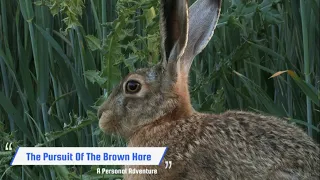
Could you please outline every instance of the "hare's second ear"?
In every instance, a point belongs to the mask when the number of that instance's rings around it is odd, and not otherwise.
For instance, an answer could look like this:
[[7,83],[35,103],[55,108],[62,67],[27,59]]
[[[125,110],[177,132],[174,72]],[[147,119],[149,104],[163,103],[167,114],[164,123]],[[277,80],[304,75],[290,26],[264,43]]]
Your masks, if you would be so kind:
[[188,73],[192,63],[194,57],[198,54],[205,48],[212,36],[218,20],[219,18],[221,6],[221,0],[197,0],[189,9],[189,30],[187,47],[185,49],[183,56],[181,57],[182,69],[186,74]]
[[177,70],[173,70],[179,66],[177,66],[179,59],[183,53],[186,46],[187,41],[188,25],[188,9],[187,0],[161,0],[161,10],[160,8],[161,16],[161,22],[160,26],[161,36],[162,60],[162,64],[166,68],[172,69],[176,74]]

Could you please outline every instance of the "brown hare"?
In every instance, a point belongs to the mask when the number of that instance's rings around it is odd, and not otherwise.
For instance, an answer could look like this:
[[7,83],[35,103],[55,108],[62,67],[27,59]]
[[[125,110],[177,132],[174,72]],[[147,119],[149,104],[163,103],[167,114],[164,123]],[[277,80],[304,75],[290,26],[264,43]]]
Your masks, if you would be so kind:
[[[222,114],[205,114],[197,112],[191,107],[188,88],[188,73],[194,57],[203,50],[212,36],[220,14],[221,0],[198,0],[189,9],[186,0],[161,0],[161,34],[162,62],[153,67],[139,70],[126,76],[110,95],[107,101],[103,103],[98,112],[100,128],[108,133],[116,133],[126,138],[130,147],[169,147],[164,159],[173,162],[171,169],[165,169],[164,165],[156,166],[159,172],[155,175],[125,175],[125,179],[130,180],[200,180],[219,179],[231,180],[254,179],[262,180],[267,179],[274,180],[299,179],[311,180],[320,178],[319,146],[301,130],[279,118],[241,111],[229,111]],[[134,168],[151,168],[138,166]]]

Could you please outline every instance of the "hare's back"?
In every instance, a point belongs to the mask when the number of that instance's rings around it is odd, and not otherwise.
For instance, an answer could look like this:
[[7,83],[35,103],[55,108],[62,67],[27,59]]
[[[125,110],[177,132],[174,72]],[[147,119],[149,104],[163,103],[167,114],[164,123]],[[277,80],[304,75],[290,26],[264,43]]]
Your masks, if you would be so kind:
[[309,179],[319,177],[319,148],[303,131],[291,124],[289,124],[284,120],[269,116],[239,111],[230,111],[218,116],[214,115],[203,115],[204,126],[198,140],[201,144],[194,151],[194,155],[191,161],[194,162],[193,166],[202,168],[196,168],[190,167],[190,173],[203,174],[204,178],[208,175],[208,177],[216,177],[222,179],[246,179],[250,178],[257,179],[295,179],[293,178],[302,179],[306,178]]

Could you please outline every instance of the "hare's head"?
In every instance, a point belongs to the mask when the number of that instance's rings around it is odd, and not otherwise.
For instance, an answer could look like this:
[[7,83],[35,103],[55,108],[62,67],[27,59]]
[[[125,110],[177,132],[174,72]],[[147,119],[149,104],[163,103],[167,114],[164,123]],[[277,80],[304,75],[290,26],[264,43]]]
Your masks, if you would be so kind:
[[102,104],[98,112],[100,128],[109,133],[118,133],[124,137],[128,137],[139,127],[163,118],[170,120],[190,116],[193,112],[190,102],[188,87],[188,73],[194,58],[205,47],[212,36],[219,16],[221,0],[199,0],[192,5],[188,11],[187,0],[161,0],[161,22],[160,26],[161,36],[162,59],[160,63],[153,67],[139,70],[126,76],[110,95],[107,101]]

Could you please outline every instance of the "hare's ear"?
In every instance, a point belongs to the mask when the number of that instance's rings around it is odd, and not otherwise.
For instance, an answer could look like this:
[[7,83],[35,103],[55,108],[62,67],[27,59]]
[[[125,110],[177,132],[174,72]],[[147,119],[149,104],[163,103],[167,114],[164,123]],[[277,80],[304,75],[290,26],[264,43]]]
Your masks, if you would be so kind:
[[205,48],[212,36],[218,20],[219,18],[221,6],[221,0],[197,0],[189,9],[189,30],[187,47],[185,49],[183,56],[181,57],[182,69],[184,73],[188,73],[192,63],[194,57],[198,54]]
[[169,72],[170,76],[176,76],[179,70],[176,68],[180,68],[179,63],[180,58],[183,54],[187,43],[188,33],[188,7],[187,0],[161,0],[161,7],[160,11],[161,15],[160,14],[161,22],[160,27],[161,37],[162,59],[162,66]]

